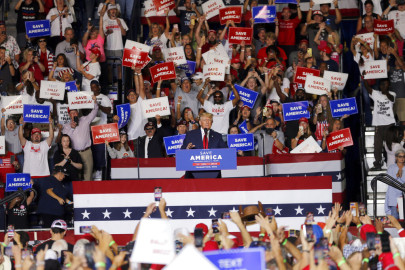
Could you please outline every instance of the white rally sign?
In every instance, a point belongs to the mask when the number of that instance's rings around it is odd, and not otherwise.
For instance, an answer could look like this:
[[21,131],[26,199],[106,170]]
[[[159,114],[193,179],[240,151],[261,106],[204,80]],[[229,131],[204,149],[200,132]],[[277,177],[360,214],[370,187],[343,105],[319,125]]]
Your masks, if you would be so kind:
[[339,90],[343,90],[346,84],[348,78],[348,74],[347,73],[343,73],[328,71],[324,71],[324,75],[323,78],[329,80],[331,83],[331,89],[336,88]]
[[143,115],[146,120],[146,118],[155,117],[156,115],[163,116],[170,115],[170,108],[168,100],[168,99],[167,95],[166,97],[162,97],[145,100],[142,100],[142,107]]
[[387,78],[387,61],[385,60],[377,60],[375,61],[366,61],[364,64],[364,69],[366,73],[364,77],[366,79],[376,79]]
[[0,155],[5,155],[5,136],[0,136]]
[[210,65],[204,65],[203,69],[204,79],[205,81],[208,77],[212,81],[224,81],[225,76],[225,72],[226,66],[221,64],[212,64]]
[[21,95],[19,96],[4,96],[0,99],[2,99],[2,108],[6,109],[7,110],[3,113],[7,115],[14,114],[22,114],[23,112],[23,105],[25,104],[29,104],[28,101],[28,96],[26,95]]
[[135,48],[145,52],[149,52],[151,49],[151,47],[145,44],[144,44],[127,39],[125,44],[125,48],[128,49],[133,49]]
[[328,80],[320,77],[309,75],[307,75],[305,83],[305,89],[306,93],[314,94],[319,95],[323,95],[330,91],[331,87],[331,82]]
[[164,57],[167,62],[173,62],[178,65],[188,64],[187,63],[186,58],[184,53],[184,49],[182,45],[181,47],[170,48],[166,49],[163,50]]
[[222,0],[209,0],[201,5],[203,10],[204,14],[206,14],[206,20],[210,20],[209,19],[218,15],[219,15],[219,10],[225,7],[225,6]]
[[40,98],[45,99],[63,100],[64,99],[65,87],[65,83],[57,81],[49,81],[43,80],[41,81],[40,94]]
[[94,101],[92,98],[92,93],[88,92],[82,92],[84,91],[80,92],[69,92],[68,94],[68,98],[69,108],[72,109],[93,109],[94,107]]

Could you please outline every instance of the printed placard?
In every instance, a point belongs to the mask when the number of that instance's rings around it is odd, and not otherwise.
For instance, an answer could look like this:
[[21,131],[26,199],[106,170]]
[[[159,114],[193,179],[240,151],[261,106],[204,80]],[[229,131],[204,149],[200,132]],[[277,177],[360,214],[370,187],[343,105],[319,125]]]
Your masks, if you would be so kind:
[[337,118],[341,117],[345,115],[357,114],[358,110],[357,106],[356,99],[354,96],[353,98],[349,98],[336,100],[330,100],[330,104],[331,112],[333,118]]
[[314,4],[319,4],[317,5],[324,4],[332,4],[333,2],[333,0],[313,0]]
[[0,136],[0,155],[5,155],[5,136]]
[[246,134],[247,133],[249,133],[249,130],[248,129],[246,120],[245,120],[238,126],[241,131],[242,132]]
[[92,97],[92,93],[83,91],[79,92],[68,92],[68,101],[70,110],[75,109],[93,109],[94,107],[94,101]]
[[187,64],[186,58],[184,52],[184,47],[182,46],[179,47],[169,48],[163,50],[164,57],[167,62],[173,62],[178,65]]
[[115,142],[120,141],[119,131],[117,123],[110,123],[112,124],[108,124],[93,126],[91,126],[91,130],[93,142],[93,144],[104,144],[106,140],[107,141],[111,143],[111,142]]
[[24,104],[28,104],[28,96],[26,95],[20,95],[18,96],[3,96],[1,97],[2,103],[2,108],[6,109],[7,110],[3,113],[7,115],[16,114],[22,114],[23,112],[23,106]]
[[157,15],[161,15],[164,14],[167,9],[171,10],[174,9],[175,5],[175,0],[153,0],[153,3],[156,9],[156,13]]
[[67,104],[59,104],[58,107],[58,122],[63,125],[69,123],[70,123],[71,120],[68,111],[69,105]]
[[142,107],[143,115],[145,119],[152,117],[154,117],[157,115],[163,116],[170,115],[170,108],[167,95],[164,97],[154,98],[152,99],[142,100]]
[[387,72],[387,61],[385,60],[377,60],[375,61],[365,61],[364,65],[364,69],[366,73],[364,76],[364,79],[377,79],[386,78],[388,77]]
[[191,61],[187,60],[187,64],[188,68],[185,72],[188,77],[191,77],[195,72],[196,63],[195,61]]
[[178,135],[165,137],[163,138],[166,151],[167,155],[174,155],[177,149],[178,150],[179,150],[183,144],[184,138],[185,138],[185,134],[181,134],[183,135]]
[[23,191],[32,187],[30,180],[31,180],[30,174],[24,173],[8,173],[6,176],[6,186],[5,191],[7,192],[11,192],[18,191],[19,188],[22,188]]
[[116,107],[117,111],[117,115],[119,116],[118,128],[120,129],[124,127],[129,122],[131,111],[130,104],[128,103],[124,104],[118,105]]
[[308,101],[301,101],[299,102],[284,103],[282,104],[283,110],[283,116],[285,121],[289,121],[298,120],[303,117],[308,118],[306,119],[310,118],[310,113],[308,110],[308,105],[309,107]]
[[151,51],[151,46],[149,46],[145,44],[137,42],[127,39],[125,45],[125,49],[135,49],[135,48],[145,52],[149,53],[150,49]]
[[323,78],[329,80],[331,83],[331,89],[333,89],[335,88],[339,90],[343,90],[346,84],[348,78],[348,74],[346,73],[334,72],[325,70]]
[[289,152],[293,154],[304,153],[318,153],[322,152],[322,149],[312,136],[311,136],[307,138],[307,139],[292,150]]
[[174,234],[173,229],[168,219],[158,219],[142,218],[140,222],[138,236],[130,259],[131,263],[165,264],[169,264],[175,256]]
[[50,21],[48,20],[38,20],[36,21],[26,21],[25,23],[26,29],[26,33],[29,38],[32,38],[46,36],[50,36],[51,34],[50,25]]
[[375,40],[374,36],[374,32],[370,32],[372,33],[368,33],[356,35],[357,38],[359,38],[364,41],[367,42],[371,49],[374,49],[374,40]]
[[395,29],[394,24],[394,20],[382,20],[374,19],[374,33],[376,33],[378,35],[387,35],[391,33],[394,33]]
[[209,65],[204,65],[203,69],[204,79],[205,81],[208,77],[212,81],[224,81],[225,75],[225,71],[226,67],[225,65],[217,64],[213,64]]
[[234,170],[237,168],[236,157],[236,149],[232,148],[220,148],[216,149],[196,149],[176,150],[176,171],[188,171],[221,170]]
[[255,270],[266,270],[265,255],[265,248],[250,248],[248,249],[218,250],[214,251],[204,252],[204,254],[219,270],[232,269]]
[[144,2],[145,9],[144,10],[144,16],[146,17],[150,17],[157,16],[156,7],[155,8],[154,4],[152,0],[148,0]]
[[227,143],[229,148],[234,148],[238,151],[249,151],[254,150],[254,136],[251,132],[246,134],[233,134],[227,135]]
[[225,7],[225,6],[222,0],[209,0],[202,4],[201,6],[204,14],[206,14],[206,20],[208,20],[215,16],[219,15],[219,10]]
[[326,138],[326,140],[328,151],[332,151],[338,149],[339,147],[343,147],[352,146],[353,142],[350,130],[349,128],[345,128],[345,129],[330,133]]
[[230,27],[229,30],[228,36],[228,40],[230,44],[241,44],[244,40],[245,44],[246,45],[251,44],[252,42],[253,29],[249,27]]
[[309,68],[301,67],[297,67],[296,74],[295,73],[294,83],[300,84],[303,85],[305,84],[306,78],[309,75],[316,76],[320,76],[320,70]]
[[24,104],[23,107],[23,116],[24,122],[31,123],[49,123],[50,111],[50,106],[46,105],[36,105]]
[[64,99],[65,87],[65,83],[57,81],[51,81],[43,80],[41,81],[40,92],[40,98],[45,99],[63,100]]
[[239,23],[241,22],[242,14],[242,7],[240,6],[231,6],[233,7],[229,7],[221,8],[219,11],[220,24],[223,25],[229,20],[234,22],[235,23]]
[[65,91],[72,92],[76,92],[80,91],[78,89],[75,81],[69,81],[71,82],[66,82],[65,85]]
[[130,67],[135,66],[135,68],[140,68],[142,69],[144,67],[150,62],[151,58],[149,57],[149,53],[147,52],[142,51],[136,48],[133,49],[129,49],[125,48],[124,51],[122,65],[126,67]]
[[155,83],[159,81],[160,80],[165,80],[176,79],[176,75],[174,63],[172,62],[166,62],[150,67],[150,69],[149,69],[151,74],[153,83]]
[[331,83],[330,81],[320,77],[309,75],[308,74],[305,83],[305,89],[306,93],[321,95],[327,94],[327,92],[330,92],[331,87]]
[[[245,88],[239,85],[236,84],[234,85],[240,97],[240,100],[242,100],[244,105],[245,105],[252,109],[255,103],[258,96],[258,92]],[[232,100],[235,98],[235,97],[232,90],[229,99]]]
[[259,6],[253,7],[252,14],[253,19],[254,17],[254,23],[274,23],[276,16],[276,6],[268,5],[266,6]]
[[276,4],[289,4],[289,3],[293,4],[297,4],[297,1],[295,0],[276,0],[275,3]]

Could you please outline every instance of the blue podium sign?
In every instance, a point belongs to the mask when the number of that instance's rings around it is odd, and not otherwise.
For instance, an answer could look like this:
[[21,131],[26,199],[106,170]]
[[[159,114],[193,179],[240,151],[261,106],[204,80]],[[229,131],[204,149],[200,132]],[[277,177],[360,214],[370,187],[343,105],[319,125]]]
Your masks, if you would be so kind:
[[209,260],[219,269],[236,270],[234,269],[253,270],[265,270],[265,252],[264,248],[251,248],[247,249],[220,250],[216,251],[204,252],[204,254],[208,260]]
[[22,190],[27,190],[25,189],[31,188],[30,178],[30,174],[22,173],[10,173],[6,175],[6,186],[5,191],[8,192],[18,191],[18,188],[22,188]]
[[355,97],[351,98],[349,98],[337,100],[332,100],[330,101],[330,105],[332,116],[332,117],[337,118],[344,116],[345,114],[349,115],[358,113],[358,111]]
[[198,149],[176,150],[176,171],[193,171],[216,170],[235,170],[237,167],[236,148],[224,148],[220,149]]

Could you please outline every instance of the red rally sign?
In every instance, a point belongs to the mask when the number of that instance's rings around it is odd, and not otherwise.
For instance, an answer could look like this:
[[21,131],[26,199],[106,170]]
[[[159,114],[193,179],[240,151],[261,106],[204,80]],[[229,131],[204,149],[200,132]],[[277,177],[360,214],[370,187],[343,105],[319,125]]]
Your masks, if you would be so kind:
[[250,44],[252,43],[252,39],[253,29],[248,27],[230,27],[229,30],[229,36],[228,40],[230,44],[240,44],[244,41],[246,45]]
[[306,79],[307,75],[320,76],[320,70],[313,69],[311,68],[297,67],[297,68],[294,80],[295,83],[302,84],[303,87],[305,84]]
[[105,141],[111,142],[115,142],[120,141],[119,131],[117,123],[112,123],[110,124],[106,124],[102,125],[92,126],[91,129],[93,141],[94,144],[101,144],[105,143]]
[[153,0],[153,3],[155,7],[157,12],[160,13],[163,11],[165,11],[167,9],[172,10],[170,9],[174,9],[175,5],[175,1],[173,0]]
[[328,151],[331,151],[337,149],[342,146],[343,147],[352,146],[353,142],[350,130],[349,128],[346,128],[341,130],[331,133],[327,136],[326,140]]
[[166,80],[175,79],[176,77],[175,67],[173,62],[166,62],[154,66],[150,68],[150,71],[152,78],[154,84],[160,80]]
[[148,53],[135,48],[136,49],[126,49],[125,47],[123,55],[123,66],[128,67],[132,67],[134,64],[136,68],[143,68],[149,63],[151,59],[148,54]]
[[228,7],[220,9],[219,12],[220,24],[223,25],[229,20],[233,21],[235,23],[239,23],[241,22],[242,14],[242,7],[238,6],[234,6],[236,7]]
[[394,20],[381,20],[375,19],[374,22],[374,33],[378,34],[379,35],[387,35],[391,33],[394,33]]

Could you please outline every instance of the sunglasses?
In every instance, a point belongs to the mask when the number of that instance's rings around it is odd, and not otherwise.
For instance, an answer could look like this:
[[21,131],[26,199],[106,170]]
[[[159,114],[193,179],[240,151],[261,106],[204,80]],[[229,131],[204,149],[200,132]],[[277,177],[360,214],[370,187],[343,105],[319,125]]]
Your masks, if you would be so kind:
[[37,42],[46,42],[46,40],[42,39]]
[[154,129],[152,128],[146,128],[145,130],[147,131],[152,130]]
[[214,96],[214,98],[222,98],[222,96]]

